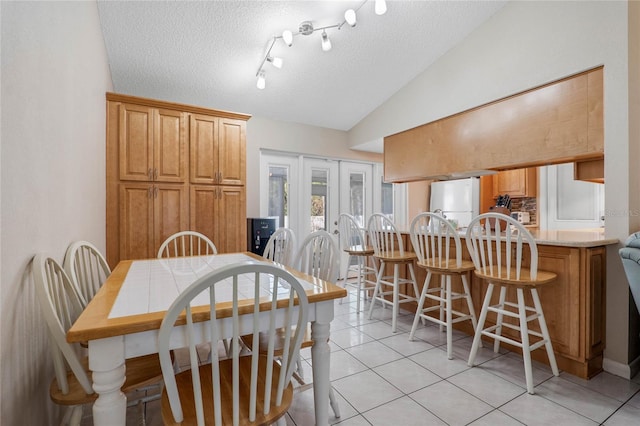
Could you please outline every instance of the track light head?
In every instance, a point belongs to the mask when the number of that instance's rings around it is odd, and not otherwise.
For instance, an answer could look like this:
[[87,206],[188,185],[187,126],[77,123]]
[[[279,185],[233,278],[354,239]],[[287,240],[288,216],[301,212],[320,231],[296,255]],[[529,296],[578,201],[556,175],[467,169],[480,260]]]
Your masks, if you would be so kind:
[[265,74],[264,70],[261,70],[258,75],[257,82],[256,84],[257,88],[261,90],[265,88],[266,86]]
[[323,30],[322,37],[322,50],[326,52],[327,51],[331,50],[332,46],[327,34],[326,35],[326,31]]
[[292,46],[293,40],[293,33],[289,30],[284,30],[282,34],[282,38],[285,43],[286,44],[290,47]]
[[382,15],[386,13],[387,9],[386,1],[384,0],[375,0],[375,13],[378,15]]
[[355,27],[357,22],[356,16],[356,12],[353,9],[349,9],[345,12],[344,16],[346,23],[350,25],[351,27]]
[[269,62],[275,67],[279,69],[282,68],[283,64],[283,59],[279,57],[275,57],[267,56],[267,61]]

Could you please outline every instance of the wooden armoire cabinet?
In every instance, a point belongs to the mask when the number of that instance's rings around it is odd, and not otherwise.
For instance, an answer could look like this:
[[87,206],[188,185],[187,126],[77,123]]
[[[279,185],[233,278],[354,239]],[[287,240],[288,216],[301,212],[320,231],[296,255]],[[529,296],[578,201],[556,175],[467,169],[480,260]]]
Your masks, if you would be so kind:
[[208,236],[216,245],[219,253],[246,251],[246,125],[249,115],[216,110],[125,95],[107,93],[106,178],[106,223],[107,261],[113,269],[119,260],[155,257],[160,244],[173,233],[185,230],[195,230]]

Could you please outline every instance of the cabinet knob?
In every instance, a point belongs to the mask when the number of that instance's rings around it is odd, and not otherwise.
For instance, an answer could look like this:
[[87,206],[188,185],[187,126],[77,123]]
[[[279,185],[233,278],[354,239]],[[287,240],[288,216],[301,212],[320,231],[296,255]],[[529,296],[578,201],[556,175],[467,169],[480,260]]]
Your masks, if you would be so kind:
[[158,172],[157,168],[154,168],[153,176],[153,180],[157,180],[158,176]]
[[148,170],[148,177],[150,181],[153,180],[152,170],[150,167]]

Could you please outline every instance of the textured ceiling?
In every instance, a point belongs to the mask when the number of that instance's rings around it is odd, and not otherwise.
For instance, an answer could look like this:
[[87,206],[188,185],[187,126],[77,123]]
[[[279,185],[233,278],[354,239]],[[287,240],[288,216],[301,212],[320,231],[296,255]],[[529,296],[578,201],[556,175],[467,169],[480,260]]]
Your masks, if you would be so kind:
[[316,28],[341,22],[345,9],[358,7],[363,1],[189,1],[166,2],[146,1],[99,1],[98,6],[115,92],[245,113],[284,121],[295,122],[342,130],[350,129],[502,7],[506,2],[462,1],[387,1],[388,12],[381,16],[375,15],[373,0],[363,5],[357,14],[358,22],[354,28],[346,25],[339,29],[326,30],[334,49],[322,52],[319,33],[295,36],[292,48],[277,40],[271,54],[285,59],[282,70],[265,63],[266,89],[256,89],[256,72],[274,36],[286,29],[296,32],[301,21],[310,20]]

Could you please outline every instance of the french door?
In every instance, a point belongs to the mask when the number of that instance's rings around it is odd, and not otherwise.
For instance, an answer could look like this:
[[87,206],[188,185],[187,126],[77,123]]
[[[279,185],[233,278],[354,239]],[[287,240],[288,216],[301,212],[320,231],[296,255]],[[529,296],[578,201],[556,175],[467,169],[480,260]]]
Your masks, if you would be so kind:
[[[286,226],[294,231],[299,246],[304,238],[312,232],[319,230],[325,230],[334,236],[339,245],[338,222],[340,213],[348,213],[354,216],[362,228],[366,227],[369,216],[373,213],[374,205],[380,205],[383,197],[380,193],[376,198],[374,188],[381,192],[382,188],[374,183],[381,178],[375,174],[382,170],[373,163],[364,163],[341,160],[262,152],[261,157],[261,175],[268,179],[261,179],[261,216],[280,217],[279,226]],[[341,251],[341,274],[346,268],[347,255]]]

